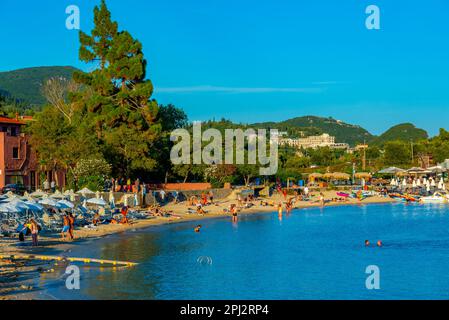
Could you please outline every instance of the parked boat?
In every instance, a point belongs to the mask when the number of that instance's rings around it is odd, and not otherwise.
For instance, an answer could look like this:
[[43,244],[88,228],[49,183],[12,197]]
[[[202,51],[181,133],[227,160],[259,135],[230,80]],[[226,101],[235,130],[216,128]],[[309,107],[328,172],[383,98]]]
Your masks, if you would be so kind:
[[444,193],[440,192],[436,192],[431,196],[421,197],[420,201],[423,203],[448,203],[448,195]]

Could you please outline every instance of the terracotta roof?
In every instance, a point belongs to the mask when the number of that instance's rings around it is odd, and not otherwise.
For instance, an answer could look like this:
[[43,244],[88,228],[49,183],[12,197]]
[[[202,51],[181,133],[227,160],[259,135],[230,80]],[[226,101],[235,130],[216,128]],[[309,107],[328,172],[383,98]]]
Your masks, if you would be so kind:
[[26,124],[22,121],[21,121],[14,119],[5,117],[1,117],[0,115],[0,124],[15,124],[22,125]]

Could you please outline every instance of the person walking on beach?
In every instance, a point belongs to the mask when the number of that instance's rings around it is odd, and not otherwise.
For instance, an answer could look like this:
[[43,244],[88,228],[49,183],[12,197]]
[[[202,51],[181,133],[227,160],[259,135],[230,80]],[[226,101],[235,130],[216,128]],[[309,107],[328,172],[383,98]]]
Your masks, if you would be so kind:
[[126,206],[124,206],[121,211],[121,213],[123,217],[122,216],[121,224],[128,224],[128,220],[127,216],[128,212],[128,207]]
[[210,190],[209,193],[209,200],[212,205],[213,203],[214,194],[212,190]]
[[304,194],[307,199],[309,192],[309,189],[306,185],[304,189]]
[[32,240],[32,246],[38,246],[38,239],[39,227],[37,223],[34,219],[31,219],[30,221],[30,225]]
[[61,233],[62,240],[65,240],[67,232],[68,234],[69,232],[70,226],[70,222],[68,217],[67,214],[63,216],[63,227]]
[[43,188],[45,192],[48,192],[50,188],[50,185],[47,178],[43,183]]
[[75,239],[74,238],[74,229],[75,219],[72,213],[70,212],[68,216],[69,224],[69,235],[71,240]]

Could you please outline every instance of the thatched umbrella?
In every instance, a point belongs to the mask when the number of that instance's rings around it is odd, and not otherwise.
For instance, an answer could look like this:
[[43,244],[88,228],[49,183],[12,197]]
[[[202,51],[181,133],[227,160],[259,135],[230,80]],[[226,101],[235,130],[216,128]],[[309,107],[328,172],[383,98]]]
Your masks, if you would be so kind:
[[399,172],[398,173],[397,171],[396,176],[401,177],[410,175],[405,171],[401,171]]
[[338,180],[348,180],[350,179],[350,175],[345,173],[337,172],[336,172],[331,175],[333,175],[333,179]]
[[359,172],[355,173],[355,178],[358,179],[369,179],[371,178],[371,174],[367,172]]
[[328,173],[330,172],[323,174],[322,177],[324,179],[329,179],[327,180],[332,179],[334,178],[334,174],[332,173]]
[[320,173],[312,173],[308,175],[308,176],[309,181],[313,181],[312,182],[318,179],[320,179],[324,176]]
[[323,175],[323,178],[327,179],[340,180],[348,180],[350,179],[350,175],[345,173],[337,172],[333,172],[335,173],[327,173]]

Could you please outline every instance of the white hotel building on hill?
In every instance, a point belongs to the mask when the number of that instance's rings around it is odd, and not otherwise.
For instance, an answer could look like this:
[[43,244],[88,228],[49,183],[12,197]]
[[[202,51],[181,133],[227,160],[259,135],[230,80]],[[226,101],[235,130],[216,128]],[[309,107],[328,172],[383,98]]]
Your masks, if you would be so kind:
[[279,139],[279,145],[286,145],[300,149],[301,148],[308,149],[306,148],[311,148],[315,149],[321,147],[328,147],[334,149],[340,149],[349,150],[349,145],[346,143],[335,143],[335,137],[328,134],[323,134],[319,136],[311,136],[303,138],[292,139],[290,138],[283,138]]

